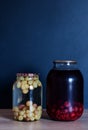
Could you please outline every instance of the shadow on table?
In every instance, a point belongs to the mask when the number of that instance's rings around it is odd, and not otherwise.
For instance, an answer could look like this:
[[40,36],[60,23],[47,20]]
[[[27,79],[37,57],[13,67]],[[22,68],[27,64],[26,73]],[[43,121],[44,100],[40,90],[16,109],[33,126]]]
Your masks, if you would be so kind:
[[46,119],[50,120],[50,119],[45,109],[44,108],[42,115],[42,119]]
[[0,118],[3,118],[6,119],[4,118],[9,119],[13,120],[13,116],[12,111],[11,109],[0,109]]

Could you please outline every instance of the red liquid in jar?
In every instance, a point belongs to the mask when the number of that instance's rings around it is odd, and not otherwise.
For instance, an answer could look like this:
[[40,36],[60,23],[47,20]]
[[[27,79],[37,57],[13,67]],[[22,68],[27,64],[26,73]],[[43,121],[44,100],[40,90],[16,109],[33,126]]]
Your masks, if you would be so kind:
[[83,109],[83,78],[81,73],[80,70],[64,70],[52,69],[49,73],[47,77],[47,81],[46,94],[46,109],[48,114],[50,118],[54,120],[67,121],[72,121],[78,119],[82,115],[84,107]]

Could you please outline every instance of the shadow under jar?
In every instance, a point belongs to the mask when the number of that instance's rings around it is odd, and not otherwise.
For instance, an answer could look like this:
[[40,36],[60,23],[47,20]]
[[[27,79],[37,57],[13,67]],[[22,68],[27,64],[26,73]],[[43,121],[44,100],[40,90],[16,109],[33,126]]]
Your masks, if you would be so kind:
[[82,74],[78,68],[77,67],[77,62],[72,60],[55,60],[53,63],[54,65],[52,69],[49,72],[47,76],[46,97],[46,110],[50,118],[54,120],[65,121],[72,121],[77,119],[81,117],[82,114],[84,109],[83,100],[83,78]]
[[40,119],[42,114],[42,84],[40,80],[39,81],[39,76],[37,74],[29,73],[28,74],[22,73],[18,73],[17,76],[17,78],[14,84],[13,85],[13,111],[14,119],[20,121],[35,121]]

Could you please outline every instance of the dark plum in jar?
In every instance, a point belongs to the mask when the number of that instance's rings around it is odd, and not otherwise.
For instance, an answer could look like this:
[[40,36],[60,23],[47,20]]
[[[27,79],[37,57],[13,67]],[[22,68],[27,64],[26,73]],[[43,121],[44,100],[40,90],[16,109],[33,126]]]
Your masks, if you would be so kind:
[[46,87],[46,110],[50,118],[54,120],[65,121],[72,121],[76,120],[81,117],[82,114],[84,109],[83,98],[83,78],[82,74],[78,68],[77,67],[77,62],[72,60],[56,60],[53,62],[54,66],[49,72],[47,76]]

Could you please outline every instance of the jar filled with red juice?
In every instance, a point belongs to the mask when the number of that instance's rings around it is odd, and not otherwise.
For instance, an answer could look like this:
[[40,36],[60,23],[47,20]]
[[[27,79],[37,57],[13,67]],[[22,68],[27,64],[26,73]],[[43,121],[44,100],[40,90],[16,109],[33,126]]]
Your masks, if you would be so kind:
[[77,61],[71,60],[55,60],[53,63],[54,65],[52,69],[49,72],[47,76],[47,80],[46,85],[47,83],[46,90],[46,110],[50,118],[54,120],[65,121],[72,121],[76,120],[81,117],[82,114],[84,109],[83,98],[83,92],[84,88],[83,79],[82,73],[80,71],[77,67]]

